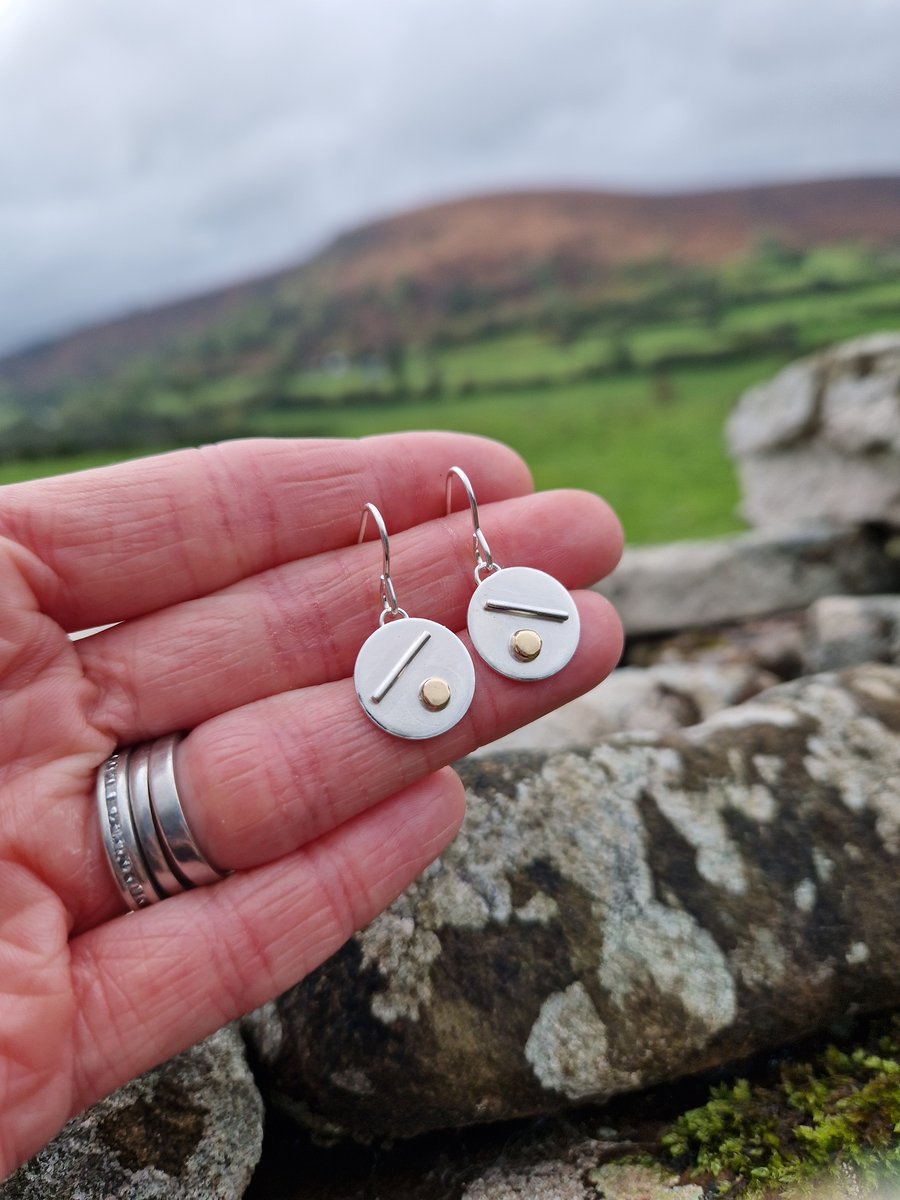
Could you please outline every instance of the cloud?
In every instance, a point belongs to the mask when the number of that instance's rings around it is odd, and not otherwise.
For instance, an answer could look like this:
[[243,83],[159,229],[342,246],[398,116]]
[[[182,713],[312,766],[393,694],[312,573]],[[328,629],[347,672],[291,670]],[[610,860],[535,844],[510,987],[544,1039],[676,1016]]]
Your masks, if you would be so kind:
[[128,308],[207,287],[298,258],[350,223],[449,194],[514,186],[573,184],[653,189],[900,170],[898,139],[900,8],[893,0],[740,0],[637,0],[629,5],[583,0],[458,0],[447,6],[423,0],[260,0],[252,6],[236,0],[79,0],[0,0],[0,350]]

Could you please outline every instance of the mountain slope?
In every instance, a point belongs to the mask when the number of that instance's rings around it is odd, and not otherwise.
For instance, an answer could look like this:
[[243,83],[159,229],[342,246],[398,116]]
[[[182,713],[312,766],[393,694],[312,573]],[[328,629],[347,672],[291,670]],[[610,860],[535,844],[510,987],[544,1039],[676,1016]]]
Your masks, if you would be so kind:
[[900,237],[900,178],[867,178],[657,195],[580,191],[518,192],[455,200],[378,221],[343,235],[310,262],[198,297],[110,321],[11,356],[0,363],[0,381],[21,401],[103,378],[140,356],[191,355],[190,348],[239,326],[240,355],[261,354],[275,335],[298,337],[293,352],[298,360],[321,351],[336,334],[346,334],[356,345],[377,344],[396,336],[398,320],[413,338],[461,307],[460,292],[477,290],[487,308],[511,297],[524,301],[549,280],[561,291],[602,287],[605,275],[625,265],[664,259],[683,265],[713,266],[746,255],[763,235],[799,251],[825,244],[858,239],[876,247],[897,244]]
[[572,258],[606,267],[663,256],[685,264],[717,264],[747,252],[760,234],[766,233],[798,249],[857,237],[880,245],[900,237],[900,178],[829,181],[677,194],[652,195],[580,191],[508,193],[454,201],[383,220],[342,236],[311,265],[343,289],[388,284],[400,274],[419,279],[460,272],[476,280],[492,281],[512,263],[538,263],[554,258]]

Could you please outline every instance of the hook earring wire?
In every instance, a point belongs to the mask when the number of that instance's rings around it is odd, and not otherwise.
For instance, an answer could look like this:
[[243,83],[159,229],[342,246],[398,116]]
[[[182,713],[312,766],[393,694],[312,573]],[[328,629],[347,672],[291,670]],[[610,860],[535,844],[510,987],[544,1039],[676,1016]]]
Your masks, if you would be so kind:
[[380,594],[382,605],[382,611],[379,618],[379,625],[383,625],[388,618],[408,618],[408,613],[403,609],[399,605],[390,572],[390,548],[388,534],[384,520],[378,508],[372,503],[366,503],[362,511],[357,545],[363,542],[370,514],[378,531],[382,546],[383,568],[380,578]]
[[459,479],[467,495],[473,522],[472,546],[475,563],[474,577],[477,585],[481,583],[484,576],[500,570],[500,566],[494,559],[486,538],[480,526],[477,502],[472,485],[466,473],[457,466],[452,466],[448,472],[446,484],[446,498],[447,516],[452,513],[452,488],[454,476]]

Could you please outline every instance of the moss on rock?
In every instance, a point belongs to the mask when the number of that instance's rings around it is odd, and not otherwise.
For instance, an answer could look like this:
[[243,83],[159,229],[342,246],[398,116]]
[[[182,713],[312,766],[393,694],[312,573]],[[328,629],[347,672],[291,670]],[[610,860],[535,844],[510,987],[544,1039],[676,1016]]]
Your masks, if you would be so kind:
[[900,1179],[900,1013],[871,1021],[861,1042],[848,1048],[830,1044],[806,1062],[782,1061],[771,1080],[753,1083],[745,1079],[713,1087],[708,1102],[679,1116],[662,1138],[663,1155],[670,1163],[674,1158],[684,1181],[698,1182],[722,1196],[780,1193],[809,1179],[852,1169],[853,1175],[870,1183],[886,1176]]

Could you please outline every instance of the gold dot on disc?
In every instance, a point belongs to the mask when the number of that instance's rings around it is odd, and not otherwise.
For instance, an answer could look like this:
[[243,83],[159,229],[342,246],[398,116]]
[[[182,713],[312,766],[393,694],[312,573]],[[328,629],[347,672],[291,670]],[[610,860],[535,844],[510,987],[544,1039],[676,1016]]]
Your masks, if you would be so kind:
[[447,707],[451,698],[451,690],[449,685],[445,680],[438,677],[430,677],[422,683],[419,693],[420,699],[425,708],[436,713]]
[[542,650],[542,639],[536,631],[524,629],[515,632],[510,640],[510,649],[513,657],[523,662],[530,662],[536,659]]

